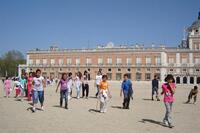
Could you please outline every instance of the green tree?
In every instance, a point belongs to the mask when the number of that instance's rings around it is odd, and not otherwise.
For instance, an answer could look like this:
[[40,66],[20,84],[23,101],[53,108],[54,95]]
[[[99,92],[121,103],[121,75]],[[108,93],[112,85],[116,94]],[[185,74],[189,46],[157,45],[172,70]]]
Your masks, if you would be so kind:
[[20,64],[24,64],[26,62],[24,57],[22,53],[20,51],[12,50],[10,51],[9,51],[2,55],[2,57],[0,59],[0,75],[3,76],[16,76],[18,72],[18,65]]

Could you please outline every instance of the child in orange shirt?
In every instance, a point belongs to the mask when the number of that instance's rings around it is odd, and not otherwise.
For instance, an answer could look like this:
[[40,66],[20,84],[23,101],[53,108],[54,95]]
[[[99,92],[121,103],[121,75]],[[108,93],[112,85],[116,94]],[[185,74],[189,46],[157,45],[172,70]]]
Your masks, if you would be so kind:
[[107,110],[107,105],[109,98],[111,98],[112,97],[110,91],[108,87],[107,76],[108,75],[103,75],[102,78],[102,80],[99,85],[100,92],[99,93],[100,107],[100,111],[101,113],[105,113]]

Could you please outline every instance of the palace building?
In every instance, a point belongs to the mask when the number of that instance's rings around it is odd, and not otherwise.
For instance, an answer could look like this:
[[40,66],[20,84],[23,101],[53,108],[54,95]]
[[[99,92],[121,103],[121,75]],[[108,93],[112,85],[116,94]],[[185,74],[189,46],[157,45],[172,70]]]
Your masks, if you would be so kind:
[[57,47],[51,47],[46,50],[37,49],[28,51],[27,54],[27,61],[26,65],[19,65],[19,75],[21,74],[21,70],[24,69],[28,72],[34,71],[38,68],[42,70],[42,75],[46,77],[57,78],[61,76],[62,72],[72,72],[73,74],[78,71],[83,73],[85,70],[89,72],[90,79],[94,79],[98,70],[101,69],[103,73],[108,75],[109,80],[122,80],[123,74],[128,73],[130,78],[137,81],[148,81],[153,79],[154,75],[158,75],[158,76],[162,82],[167,74],[174,74],[177,83],[186,84],[200,84],[200,11],[199,13],[198,18],[191,26],[187,28],[186,33],[187,33],[185,39],[183,39],[180,45],[176,47],[167,47],[163,45],[158,46],[146,47],[142,45],[132,45],[128,46],[124,45],[114,46],[113,42],[106,45],[97,46],[97,48],[87,49],[60,49]]

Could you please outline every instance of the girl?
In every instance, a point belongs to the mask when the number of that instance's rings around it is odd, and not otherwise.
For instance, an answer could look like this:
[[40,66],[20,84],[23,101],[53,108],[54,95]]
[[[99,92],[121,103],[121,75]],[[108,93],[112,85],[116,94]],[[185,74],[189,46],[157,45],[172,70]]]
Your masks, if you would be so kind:
[[36,111],[36,107],[35,107],[38,102],[39,99],[41,106],[41,110],[44,110],[44,104],[43,106],[44,100],[44,87],[46,87],[46,83],[44,79],[41,75],[41,70],[39,69],[36,70],[36,75],[33,79],[33,96],[32,94],[33,102],[33,106],[32,111],[34,112]]
[[77,99],[81,98],[80,97],[81,87],[81,80],[82,76],[81,72],[78,72],[76,75],[75,81],[77,93]]
[[31,101],[31,96],[32,86],[33,78],[33,74],[34,73],[30,72],[28,77],[27,80],[27,95],[28,101]]
[[85,92],[86,90],[86,99],[88,99],[89,91],[88,77],[88,75],[87,71],[84,71],[83,79],[82,88],[82,98],[84,98],[85,96]]
[[107,105],[109,98],[111,98],[112,97],[110,91],[108,87],[107,76],[108,75],[103,75],[102,78],[102,80],[99,85],[99,90],[100,88],[99,93],[100,107],[100,113],[105,113],[107,110]]
[[11,84],[11,82],[9,78],[7,76],[6,79],[4,82],[4,83],[5,96],[8,98],[10,94]]
[[96,98],[98,96],[99,90],[99,85],[102,80],[102,76],[100,71],[99,70],[96,76],[95,85],[97,89]]
[[25,79],[25,75],[22,75],[19,81],[21,85],[20,86],[21,100],[22,101],[23,101],[24,93],[26,88],[26,84],[27,80]]
[[16,78],[14,82],[13,90],[14,88],[16,92],[15,97],[15,98],[19,98],[18,97],[20,94],[20,89],[21,85],[19,81],[19,78]]
[[163,121],[166,126],[169,126],[169,128],[173,128],[172,123],[171,112],[172,114],[172,107],[174,100],[174,95],[176,86],[174,82],[175,81],[172,75],[170,74],[169,73],[165,79],[165,82],[167,82],[162,85],[162,90],[161,95],[164,95],[164,102],[166,109],[166,111],[165,116]]
[[57,88],[56,89],[56,93],[58,91],[59,85],[60,87],[60,107],[62,107],[63,101],[63,97],[65,100],[65,108],[68,109],[68,81],[67,77],[68,79],[67,74],[68,73],[64,73],[63,72],[62,77],[59,83],[58,84]]
[[70,100],[72,96],[72,88],[73,84],[72,73],[70,71],[68,74],[68,100]]

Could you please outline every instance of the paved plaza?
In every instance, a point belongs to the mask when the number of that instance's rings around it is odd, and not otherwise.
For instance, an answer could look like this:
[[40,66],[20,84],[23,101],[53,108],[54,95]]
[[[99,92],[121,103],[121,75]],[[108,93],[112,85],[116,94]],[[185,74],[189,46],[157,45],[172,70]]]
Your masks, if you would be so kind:
[[[45,90],[45,110],[43,111],[37,110],[36,113],[32,113],[29,109],[31,106],[29,102],[25,100],[23,102],[19,101],[12,97],[7,99],[3,97],[2,84],[1,82],[0,101],[0,133],[29,133],[27,132],[36,133],[58,133],[62,132],[69,133],[199,133],[200,129],[199,122],[200,124],[200,104],[198,99],[196,105],[192,104],[183,104],[187,100],[187,96],[190,90],[194,86],[182,85],[177,86],[177,90],[175,96],[175,102],[173,108],[173,120],[175,127],[172,129],[163,126],[162,122],[165,112],[165,108],[162,101],[151,101],[151,86],[150,82],[133,82],[134,94],[134,100],[131,101],[130,110],[125,110],[121,109],[122,103],[122,98],[119,97],[120,83],[115,81],[110,82],[110,89],[113,96],[109,103],[108,112],[106,113],[99,113],[96,108],[97,100],[94,96],[96,91],[94,88],[94,82],[90,81],[90,95],[89,99],[80,99],[78,100],[74,98],[70,100],[68,110],[59,107],[59,93],[55,93],[55,86],[48,86]],[[75,96],[75,90],[73,90],[73,96]]]

